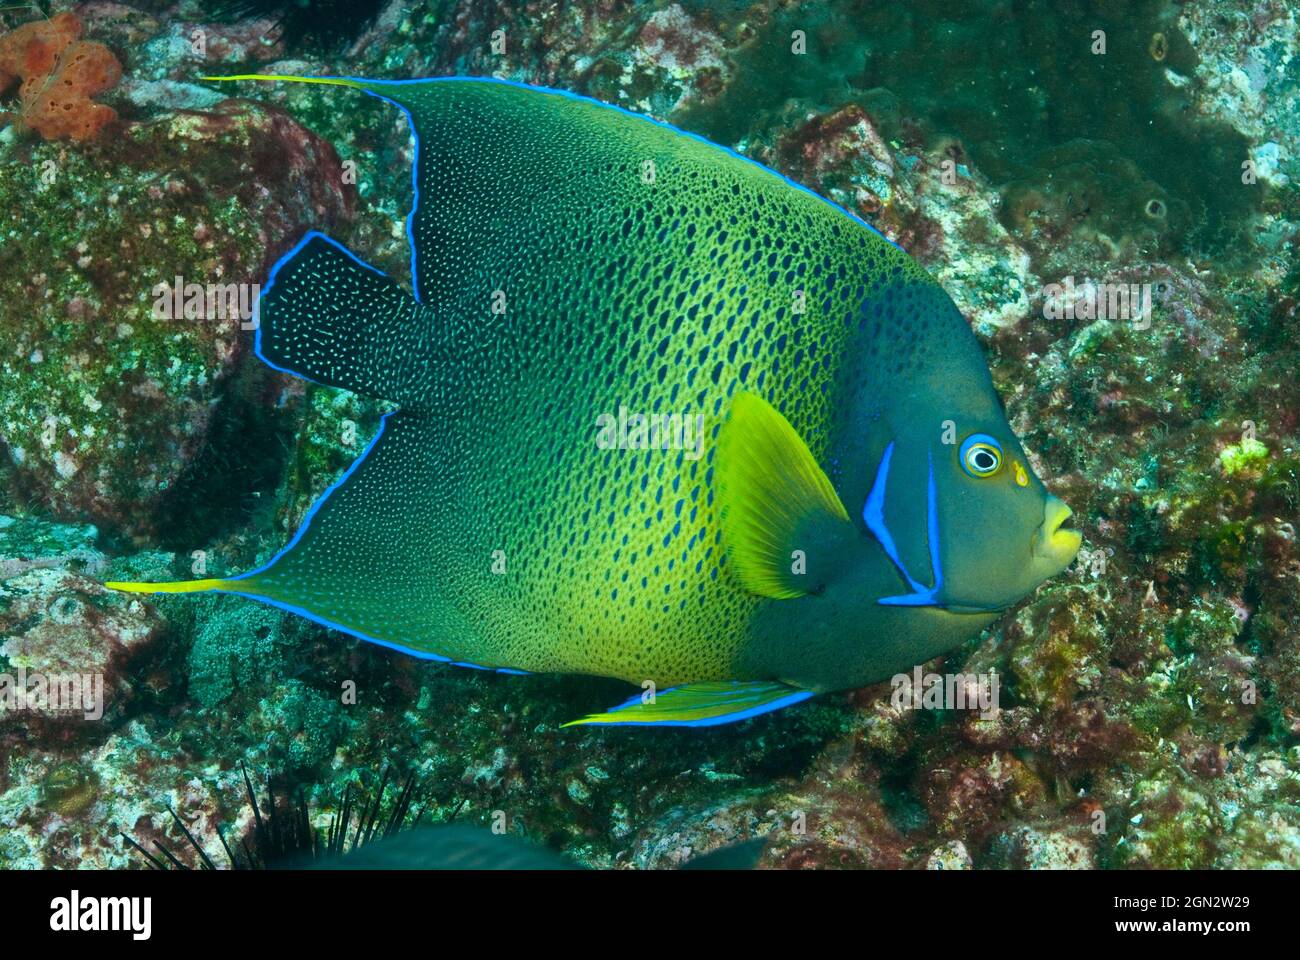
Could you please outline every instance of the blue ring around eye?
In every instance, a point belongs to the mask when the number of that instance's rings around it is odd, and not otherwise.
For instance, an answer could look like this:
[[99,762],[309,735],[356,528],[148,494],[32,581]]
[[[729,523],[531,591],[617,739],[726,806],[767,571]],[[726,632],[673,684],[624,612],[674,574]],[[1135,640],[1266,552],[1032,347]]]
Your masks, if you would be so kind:
[[[963,470],[973,477],[984,478],[994,475],[1002,466],[1003,454],[1000,443],[993,437],[983,434],[973,434],[964,440],[959,451],[959,460]],[[968,463],[968,456],[971,450],[977,446],[990,450],[995,454],[997,462],[993,468],[982,472],[975,469]]]

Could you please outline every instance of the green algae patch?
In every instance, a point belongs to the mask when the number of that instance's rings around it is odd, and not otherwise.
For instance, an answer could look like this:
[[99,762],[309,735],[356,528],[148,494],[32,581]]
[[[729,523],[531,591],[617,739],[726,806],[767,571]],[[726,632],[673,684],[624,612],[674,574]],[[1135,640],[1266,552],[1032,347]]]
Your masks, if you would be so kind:
[[[248,104],[211,114],[172,114],[147,123],[129,125],[118,139],[99,147],[78,150],[21,142],[0,151],[0,329],[7,348],[0,360],[0,436],[14,469],[13,483],[21,499],[55,514],[89,518],[135,535],[156,531],[158,505],[202,446],[221,384],[249,350],[251,305],[275,243],[303,222],[333,219],[342,205],[279,182],[312,179],[307,162],[295,173],[289,146],[311,138],[285,116]],[[240,309],[176,316],[166,292],[179,278],[183,284],[236,289]],[[338,157],[323,144],[318,159],[325,168]]]
[[42,785],[42,801],[65,818],[73,818],[84,815],[96,801],[100,785],[98,777],[92,769],[73,761],[67,761],[53,767],[46,776]]
[[1162,776],[1139,782],[1134,788],[1124,829],[1114,849],[1114,866],[1162,869],[1205,869],[1214,865],[1218,842],[1223,830],[1223,821],[1209,799],[1203,794],[1177,784]]
[[[1227,248],[1262,201],[1263,190],[1206,189],[1206,184],[1240,184],[1242,159],[1250,155],[1248,139],[1223,121],[1199,116],[1190,106],[1197,55],[1161,0],[1148,0],[1124,7],[1030,3],[1010,22],[992,0],[963,7],[931,2],[848,11],[829,5],[782,8],[764,19],[720,18],[747,31],[731,56],[735,66],[729,83],[714,100],[689,106],[675,119],[718,142],[734,144],[795,101],[833,110],[848,102],[868,103],[893,138],[932,141],[959,136],[972,165],[1004,188],[1007,229],[1041,243],[1059,242],[1060,222],[1082,224],[1092,241],[1148,252],[1195,238]],[[790,56],[791,36],[797,29],[807,38],[808,54]],[[687,10],[704,12],[704,4],[687,3]],[[1105,33],[1100,47],[1094,31]]]
[[1245,438],[1238,444],[1226,446],[1219,454],[1219,463],[1225,475],[1230,477],[1240,473],[1254,471],[1269,458],[1269,450],[1264,443],[1254,438]]

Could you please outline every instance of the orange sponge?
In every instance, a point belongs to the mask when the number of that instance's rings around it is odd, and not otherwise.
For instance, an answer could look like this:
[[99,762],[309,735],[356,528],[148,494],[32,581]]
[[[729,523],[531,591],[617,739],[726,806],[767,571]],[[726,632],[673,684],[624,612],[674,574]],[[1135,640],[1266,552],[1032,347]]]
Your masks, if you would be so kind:
[[116,85],[121,76],[121,65],[109,49],[102,44],[81,40],[82,23],[75,14],[61,13],[51,19],[24,24],[0,38],[0,94],[17,79],[21,79],[17,123],[36,131],[45,139],[90,140],[117,118],[112,108],[93,102],[92,98]]

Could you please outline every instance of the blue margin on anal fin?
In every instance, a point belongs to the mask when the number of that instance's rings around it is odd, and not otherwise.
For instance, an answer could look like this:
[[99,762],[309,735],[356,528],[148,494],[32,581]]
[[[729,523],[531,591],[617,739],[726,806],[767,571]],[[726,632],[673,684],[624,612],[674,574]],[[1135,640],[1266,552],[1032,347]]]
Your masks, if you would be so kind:
[[815,693],[775,681],[708,681],[677,686],[658,693],[650,703],[643,702],[643,693],[602,714],[593,714],[562,725],[697,727],[707,727],[729,724],[777,710],[811,698]]
[[531,672],[509,667],[494,667],[475,664],[464,661],[455,661],[448,657],[433,652],[370,636],[354,629],[324,618],[301,607],[273,599],[260,594],[224,589],[212,590],[216,594],[228,594],[254,600],[301,617],[328,629],[335,630],[357,639],[420,659],[446,664],[450,666],[462,667],[505,674],[525,676]]

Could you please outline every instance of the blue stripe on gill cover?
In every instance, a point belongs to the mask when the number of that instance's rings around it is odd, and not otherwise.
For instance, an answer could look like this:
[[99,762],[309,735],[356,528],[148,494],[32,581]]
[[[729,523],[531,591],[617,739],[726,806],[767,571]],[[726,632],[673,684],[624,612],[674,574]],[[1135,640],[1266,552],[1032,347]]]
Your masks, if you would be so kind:
[[895,443],[891,441],[885,450],[863,510],[863,518],[868,528],[911,589],[912,593],[880,598],[877,602],[882,605],[899,606],[940,606],[937,596],[943,585],[943,578],[939,547],[939,534],[937,510],[937,495],[932,455],[928,454],[927,525],[927,540],[931,563],[933,586],[927,588],[914,579],[901,560],[895,542],[884,518],[884,507],[889,470]]

